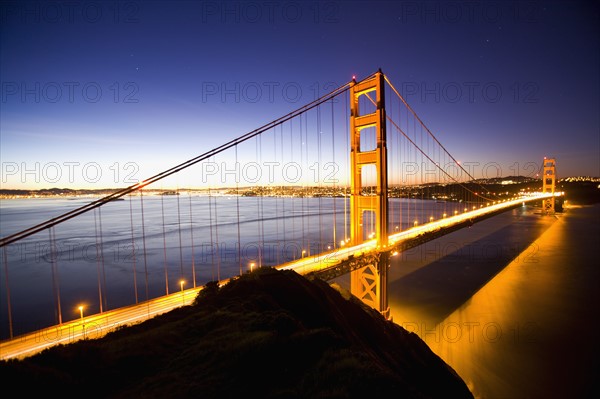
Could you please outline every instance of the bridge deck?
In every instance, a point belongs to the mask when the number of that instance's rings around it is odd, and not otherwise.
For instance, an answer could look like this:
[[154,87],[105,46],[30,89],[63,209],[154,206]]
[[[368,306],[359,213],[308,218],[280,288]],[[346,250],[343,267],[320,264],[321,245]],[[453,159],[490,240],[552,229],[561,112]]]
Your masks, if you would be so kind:
[[388,252],[392,255],[412,248],[478,222],[519,206],[527,202],[537,201],[552,196],[552,194],[539,194],[534,196],[523,197],[480,208],[461,214],[455,215],[408,229],[404,231],[390,235],[388,239],[389,245],[385,248],[376,247],[376,240],[369,240],[357,245],[337,248],[337,249],[283,264],[275,267],[280,270],[293,270],[303,275],[312,275],[325,280],[330,280],[369,264],[377,260],[381,252]]

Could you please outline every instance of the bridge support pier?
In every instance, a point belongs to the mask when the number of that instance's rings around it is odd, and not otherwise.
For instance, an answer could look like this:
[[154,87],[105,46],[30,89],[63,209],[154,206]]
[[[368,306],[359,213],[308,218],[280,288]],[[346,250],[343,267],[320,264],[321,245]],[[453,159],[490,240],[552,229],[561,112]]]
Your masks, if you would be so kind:
[[[355,246],[375,236],[377,246],[381,251],[377,262],[351,272],[351,293],[368,305],[379,311],[388,319],[390,313],[387,298],[387,273],[389,266],[389,251],[385,250],[388,244],[388,215],[387,208],[388,200],[386,128],[386,120],[384,100],[384,77],[380,69],[375,75],[358,83],[354,80],[350,90],[350,141],[351,145],[350,152],[351,196],[350,200],[351,240]],[[366,166],[375,167],[375,182],[366,182],[376,188],[376,195],[363,195],[364,183],[362,169]],[[377,147],[363,150],[361,145],[361,133],[375,135]],[[368,212],[375,228],[365,238],[364,219]],[[374,112],[361,114],[361,107],[370,109],[369,103],[374,103]],[[370,95],[374,91],[375,99]]]

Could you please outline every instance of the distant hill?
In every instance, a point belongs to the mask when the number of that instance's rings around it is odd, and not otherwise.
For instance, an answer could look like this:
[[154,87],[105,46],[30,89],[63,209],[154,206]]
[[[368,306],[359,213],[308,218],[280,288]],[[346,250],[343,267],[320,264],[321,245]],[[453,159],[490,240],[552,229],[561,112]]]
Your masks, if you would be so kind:
[[216,283],[209,283],[194,303],[134,326],[122,328],[100,339],[80,341],[66,346],[55,347],[21,361],[0,362],[4,390],[29,397],[55,392],[67,397],[158,398],[200,397],[205,398],[473,398],[463,380],[416,335],[389,321],[348,294],[320,280],[310,280],[294,272],[263,268],[238,278],[219,289]]
[[562,181],[557,185],[559,190],[565,192],[565,199],[575,204],[586,205],[600,203],[600,185],[598,182],[590,181]]

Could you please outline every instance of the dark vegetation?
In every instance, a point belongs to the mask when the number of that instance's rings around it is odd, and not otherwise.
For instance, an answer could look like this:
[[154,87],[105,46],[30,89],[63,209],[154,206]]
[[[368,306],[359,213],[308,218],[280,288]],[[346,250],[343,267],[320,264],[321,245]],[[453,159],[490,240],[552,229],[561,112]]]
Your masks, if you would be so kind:
[[600,203],[600,186],[598,182],[587,181],[583,182],[562,182],[558,185],[558,189],[565,192],[565,200],[580,205],[589,205],[597,203]]
[[356,299],[320,280],[309,280],[294,272],[263,268],[242,276],[220,288],[214,283],[209,283],[192,305],[181,308],[134,326],[122,328],[100,339],[80,341],[69,345],[55,347],[20,361],[0,362],[0,372],[5,392],[14,392],[25,397],[38,397],[53,393],[66,397],[157,398],[197,397],[202,398],[384,398],[473,398],[467,387],[453,370],[429,349],[418,336],[385,319]]

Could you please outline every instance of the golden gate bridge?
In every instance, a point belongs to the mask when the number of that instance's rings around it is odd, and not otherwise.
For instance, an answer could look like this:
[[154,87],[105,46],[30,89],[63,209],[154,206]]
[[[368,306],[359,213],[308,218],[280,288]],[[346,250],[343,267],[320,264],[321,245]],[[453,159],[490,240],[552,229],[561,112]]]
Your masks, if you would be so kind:
[[543,213],[554,213],[556,175],[555,159],[544,159],[541,187],[515,196],[493,190],[480,183],[451,155],[380,70],[360,81],[354,79],[288,114],[136,184],[114,192],[25,229],[12,232],[0,239],[2,270],[0,321],[4,340],[0,344],[1,359],[26,356],[57,344],[98,337],[117,327],[135,323],[192,302],[199,291],[210,281],[225,282],[255,268],[269,266],[329,280],[350,273],[350,292],[389,319],[390,311],[387,302],[387,273],[391,258],[406,250],[529,202],[541,202]]

